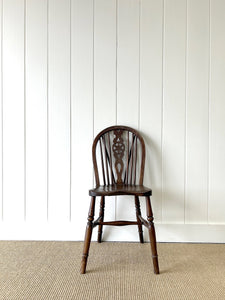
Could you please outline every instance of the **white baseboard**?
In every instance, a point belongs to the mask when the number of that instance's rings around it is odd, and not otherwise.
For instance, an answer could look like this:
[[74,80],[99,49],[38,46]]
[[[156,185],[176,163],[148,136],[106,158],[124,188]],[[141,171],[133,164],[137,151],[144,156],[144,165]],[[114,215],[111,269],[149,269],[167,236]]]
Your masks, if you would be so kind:
[[204,224],[159,224],[156,225],[157,231],[157,241],[162,242],[183,242],[204,243],[225,243],[225,224],[212,224],[208,225]]
[[[155,224],[157,242],[166,242],[203,243],[225,243],[225,224],[217,225],[195,224]],[[130,226],[129,231],[124,227],[119,233],[120,228],[110,228],[105,230],[104,240],[111,241],[111,240],[124,241],[138,241],[138,235],[136,226]],[[144,230],[144,240],[149,241],[148,233],[145,227]]]
[[[53,241],[51,240],[66,241],[80,241],[84,239],[85,225],[81,226],[73,222],[63,223],[65,224],[55,223],[50,223],[46,222],[41,224],[35,223],[22,222],[16,224],[1,222],[0,225],[0,240],[46,240]],[[159,242],[183,242],[206,243],[225,243],[225,224],[212,224],[208,225],[204,224],[155,224],[157,240]],[[113,227],[109,226],[105,226],[103,236],[103,240],[108,241],[138,241],[137,226]],[[148,241],[148,233],[145,227],[144,234],[145,241]],[[97,232],[97,228],[94,228],[93,240],[96,240]]]

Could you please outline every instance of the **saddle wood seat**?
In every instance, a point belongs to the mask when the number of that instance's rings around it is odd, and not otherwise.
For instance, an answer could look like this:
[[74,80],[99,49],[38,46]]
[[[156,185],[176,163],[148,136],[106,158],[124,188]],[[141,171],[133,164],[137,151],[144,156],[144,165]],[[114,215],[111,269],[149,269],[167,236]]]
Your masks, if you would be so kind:
[[142,185],[128,185],[124,184],[120,185],[115,184],[113,185],[103,185],[93,189],[89,190],[89,195],[92,196],[112,196],[125,195],[144,196],[151,196],[152,194],[152,190]]

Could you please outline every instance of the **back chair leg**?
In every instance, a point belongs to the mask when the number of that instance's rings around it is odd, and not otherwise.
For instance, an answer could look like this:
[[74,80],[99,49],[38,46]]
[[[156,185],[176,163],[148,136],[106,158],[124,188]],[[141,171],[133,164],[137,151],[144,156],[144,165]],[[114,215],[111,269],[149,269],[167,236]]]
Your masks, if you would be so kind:
[[90,245],[92,233],[93,228],[93,224],[95,207],[95,198],[97,197],[92,197],[91,200],[89,212],[88,216],[88,220],[86,228],[85,238],[84,243],[83,254],[81,264],[81,274],[85,274],[86,270],[87,261],[89,252]]
[[[104,221],[104,217],[105,201],[105,197],[103,196],[102,195],[100,205],[100,209],[99,213],[100,221],[102,222]],[[102,233],[103,225],[99,225],[98,228],[98,243],[101,243],[102,239]]]
[[135,196],[135,200],[136,216],[138,224],[138,228],[139,234],[140,243],[144,243],[143,235],[142,224],[140,218],[139,220],[139,216],[141,216],[141,212],[140,205],[139,197],[137,196]]
[[154,271],[155,274],[159,274],[159,270],[158,259],[156,241],[156,237],[154,225],[153,218],[154,220],[151,205],[150,198],[148,195],[146,198],[146,204],[147,218],[149,225],[149,235],[151,247],[153,263]]

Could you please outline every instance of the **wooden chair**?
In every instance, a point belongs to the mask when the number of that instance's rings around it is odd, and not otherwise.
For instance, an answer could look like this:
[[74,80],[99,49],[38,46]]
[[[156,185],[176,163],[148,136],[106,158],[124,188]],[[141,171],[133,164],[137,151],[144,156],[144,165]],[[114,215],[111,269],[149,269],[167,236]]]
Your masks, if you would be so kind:
[[[135,130],[129,127],[123,126],[112,126],[105,129],[98,134],[94,140],[92,148],[92,153],[93,163],[96,185],[94,189],[89,190],[89,195],[91,196],[91,200],[85,237],[83,253],[81,265],[81,273],[85,274],[93,227],[98,226],[98,242],[101,243],[102,239],[102,233],[103,225],[112,225],[116,226],[133,225],[138,225],[140,243],[144,243],[142,225],[147,226],[149,233],[154,271],[158,275],[159,271],[156,243],[156,238],[153,220],[153,216],[150,199],[153,191],[149,188],[143,186],[143,182],[145,161],[145,145],[142,136]],[[136,211],[136,221],[104,221],[105,196],[116,196],[118,195],[130,195],[134,196]],[[142,217],[140,207],[139,196],[145,196],[146,202],[147,220]],[[94,222],[95,202],[97,196],[101,196],[99,217]]]

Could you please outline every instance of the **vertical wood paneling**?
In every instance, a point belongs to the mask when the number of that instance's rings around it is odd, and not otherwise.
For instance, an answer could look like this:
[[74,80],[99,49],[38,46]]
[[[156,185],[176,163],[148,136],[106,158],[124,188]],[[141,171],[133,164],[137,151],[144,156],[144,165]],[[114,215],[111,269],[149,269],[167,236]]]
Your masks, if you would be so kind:
[[[94,131],[95,135],[100,131],[108,126],[116,124],[116,65],[117,59],[116,55],[117,53],[116,49],[117,43],[117,0],[111,0],[107,1],[103,0],[95,0],[94,15]],[[106,202],[105,219],[115,219],[115,196]],[[106,226],[104,232],[106,237],[108,228]]]
[[225,149],[225,97],[225,51],[225,20],[224,16],[225,6],[225,2],[221,0],[211,1],[211,81],[210,88],[211,92],[210,99],[210,194],[208,208],[208,212],[209,222],[216,223],[225,223],[225,207],[224,203],[225,195],[225,184],[224,186],[225,178],[225,155],[224,157]]
[[189,0],[187,10],[188,14],[187,43],[187,97],[186,114],[187,118],[186,129],[186,188],[185,211],[185,221],[188,223],[202,223],[207,222],[208,181],[208,107],[209,59],[209,1],[201,0]]
[[27,220],[43,221],[47,219],[47,2],[44,0],[27,0],[26,15],[26,95],[26,216]]
[[49,220],[59,220],[64,221],[69,220],[70,214],[70,1],[53,0],[49,0],[49,14],[48,19],[49,23],[48,32],[48,72],[49,70],[48,79],[49,86],[48,89],[48,127],[49,149],[49,182],[48,214]]
[[140,48],[140,129],[144,136],[146,147],[146,164],[144,182],[145,186],[150,186],[153,190],[153,198],[152,196],[155,219],[157,222],[161,222],[162,200],[162,177],[161,168],[161,134],[162,112],[162,58],[163,36],[163,1],[153,0],[143,0],[141,8]]
[[1,38],[0,47],[0,221],[2,221],[3,217],[3,193],[3,187],[2,183],[3,183],[2,173],[3,161],[2,152],[3,142],[2,144],[3,138],[2,132],[3,128],[2,124],[3,118],[3,92],[3,86],[2,81],[3,83],[2,68],[2,45],[3,47],[2,38],[2,34],[3,28],[2,24],[3,18],[3,1],[1,0],[0,3],[0,40]]
[[163,149],[162,157],[163,161],[163,197],[162,218],[163,222],[173,223],[180,222],[184,222],[184,181],[185,133],[185,79],[186,41],[186,0],[165,0],[165,17],[164,24],[165,28],[164,37],[164,88],[163,111],[163,139],[162,143]]
[[24,193],[24,145],[24,116],[24,31],[24,0],[9,0],[3,2],[3,88],[3,160],[3,216],[5,221],[16,221],[24,219],[25,200]]
[[[92,187],[93,182],[92,169],[92,163],[91,148],[93,137],[93,0],[73,0],[71,10],[72,23],[71,32],[71,73],[72,77],[71,79],[72,105],[71,109],[72,121],[72,176],[72,182],[71,199],[72,203],[71,210],[71,217],[73,221],[76,221],[77,227],[75,234],[77,239],[84,239],[84,230],[86,223],[90,198],[87,191]],[[83,224],[82,230],[78,224]]]
[[[139,29],[140,5],[139,1],[129,0],[118,1],[118,31],[117,68],[117,123],[127,125],[138,129],[139,121],[139,47]],[[119,196],[117,200],[116,217],[119,219],[135,219],[135,209],[133,197],[122,198],[121,200]],[[126,230],[121,230],[120,237],[126,240],[138,238],[137,230],[136,226],[126,227]]]
[[116,0],[111,0],[107,1],[101,0],[95,0],[94,19],[95,20],[94,25],[94,118],[95,122],[94,124],[95,134],[107,126],[114,125],[116,121],[116,25],[117,11]]
[[136,128],[138,127],[139,119],[139,1],[133,0],[125,0],[123,1],[118,1],[118,39],[117,62],[117,123],[135,127]]

